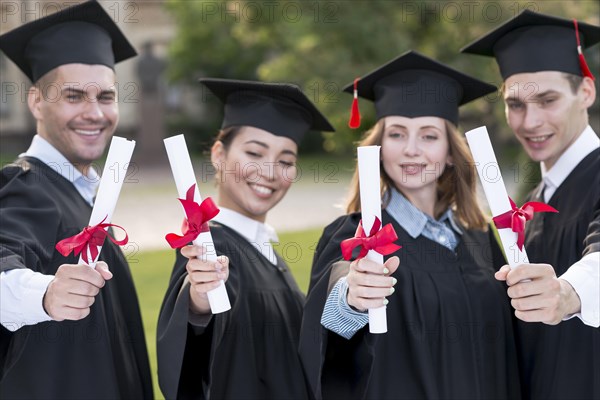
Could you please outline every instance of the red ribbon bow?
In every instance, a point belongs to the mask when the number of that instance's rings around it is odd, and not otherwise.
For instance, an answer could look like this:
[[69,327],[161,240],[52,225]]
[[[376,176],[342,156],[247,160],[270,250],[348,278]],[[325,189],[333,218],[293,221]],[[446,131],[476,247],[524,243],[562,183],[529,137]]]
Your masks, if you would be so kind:
[[[55,247],[57,251],[66,257],[72,252],[76,255],[82,254],[82,260],[88,264],[93,262],[98,255],[98,247],[103,245],[106,236],[114,243],[120,246],[124,245],[128,243],[128,236],[126,231],[121,226],[109,223],[104,223],[108,216],[106,216],[100,223],[94,226],[89,226],[83,229],[83,231],[71,237],[62,240],[57,243]],[[110,235],[107,230],[110,227],[115,227],[121,229],[125,234],[125,238],[121,240],[117,240]]]
[[184,219],[182,228],[183,236],[172,233],[167,234],[165,238],[169,244],[173,249],[180,248],[186,245],[197,238],[201,232],[209,232],[208,221],[215,217],[220,211],[213,201],[210,197],[204,199],[200,205],[194,201],[195,184],[190,187],[186,193],[186,199],[179,199],[183,206],[186,214],[186,219]]
[[558,213],[558,210],[542,202],[527,202],[521,208],[517,207],[513,200],[509,198],[512,210],[506,212],[493,218],[494,223],[498,229],[509,228],[518,234],[517,244],[520,250],[522,250],[525,239],[525,226],[526,222],[532,219],[535,212],[553,212]]
[[391,254],[402,247],[393,243],[398,239],[397,235],[392,225],[388,224],[380,230],[381,225],[381,221],[376,217],[370,232],[369,236],[366,236],[362,224],[362,219],[359,223],[354,237],[345,240],[341,242],[341,246],[342,254],[345,260],[350,260],[352,257],[352,250],[359,245],[361,249],[357,259],[365,257],[369,250],[373,250],[383,255]]

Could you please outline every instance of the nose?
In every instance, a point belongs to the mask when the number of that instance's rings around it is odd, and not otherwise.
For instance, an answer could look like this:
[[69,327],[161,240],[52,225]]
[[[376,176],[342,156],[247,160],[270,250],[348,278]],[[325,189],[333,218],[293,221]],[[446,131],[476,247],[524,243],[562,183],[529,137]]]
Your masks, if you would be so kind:
[[542,113],[539,109],[536,104],[528,104],[525,113],[523,120],[523,128],[529,131],[532,131],[541,126],[543,122]]
[[417,156],[420,154],[420,150],[416,135],[409,135],[408,140],[407,138],[406,143],[403,151],[405,156],[412,157]]
[[94,99],[88,99],[86,102],[85,109],[82,115],[83,118],[92,121],[98,121],[104,119],[104,114],[102,110],[101,106],[98,100]]

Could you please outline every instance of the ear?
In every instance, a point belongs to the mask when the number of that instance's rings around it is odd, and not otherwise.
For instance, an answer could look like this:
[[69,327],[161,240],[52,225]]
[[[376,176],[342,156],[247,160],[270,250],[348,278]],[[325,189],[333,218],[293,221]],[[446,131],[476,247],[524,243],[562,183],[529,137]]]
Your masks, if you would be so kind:
[[218,170],[220,165],[225,161],[226,155],[226,151],[224,146],[222,142],[218,140],[213,144],[213,145],[211,149],[211,161],[217,170]]
[[43,100],[42,99],[42,95],[40,89],[34,84],[29,90],[27,100],[30,111],[33,115],[36,120],[42,120],[42,114],[40,110],[41,105]]
[[594,104],[596,97],[596,88],[593,80],[588,77],[584,77],[582,82],[578,90],[578,94],[582,100],[582,104],[586,109],[590,107]]

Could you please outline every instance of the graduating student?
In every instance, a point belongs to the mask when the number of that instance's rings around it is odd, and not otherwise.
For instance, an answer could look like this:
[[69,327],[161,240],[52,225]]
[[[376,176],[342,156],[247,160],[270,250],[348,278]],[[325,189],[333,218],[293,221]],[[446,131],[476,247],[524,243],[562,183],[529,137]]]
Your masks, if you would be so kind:
[[536,214],[526,225],[525,246],[531,263],[511,271],[505,266],[498,274],[498,279],[505,280],[509,286],[508,292],[519,321],[520,356],[524,395],[528,398],[600,398],[600,386],[600,293],[600,140],[589,124],[588,109],[596,100],[596,87],[580,49],[600,42],[600,27],[532,12],[527,10],[465,48],[463,52],[496,57],[504,83],[503,92],[508,124],[531,159],[540,163],[543,181],[530,194],[529,199],[546,202],[557,209],[559,213]]
[[0,289],[1,295],[0,398],[49,399],[153,399],[148,357],[139,307],[129,268],[121,250],[107,239],[104,245],[96,269],[77,264],[78,256],[63,257],[55,248],[56,242],[81,232],[89,221],[99,178],[91,163],[101,157],[118,124],[118,109],[114,65],[137,54],[106,12],[95,2],[87,2],[22,26],[0,37],[0,47],[7,57],[14,61],[34,84],[28,95],[28,105],[36,121],[37,133],[27,151],[0,172]]
[[[316,398],[395,399],[438,398],[516,399],[520,396],[511,310],[502,284],[494,279],[494,274],[505,262],[477,202],[475,191],[476,180],[472,159],[464,139],[457,130],[459,106],[492,92],[496,88],[410,50],[362,78],[357,83],[358,96],[374,101],[378,122],[366,134],[360,145],[381,145],[382,224],[391,223],[399,237],[396,243],[402,246],[381,265],[364,258],[350,262],[342,259],[340,243],[354,235],[361,216],[357,173],[352,184],[348,215],[339,218],[325,228],[316,250],[301,332],[300,355]],[[387,334],[369,334],[367,309],[387,305]]]
[[[215,263],[202,260],[203,249],[193,246],[185,247],[178,253],[170,283],[161,309],[158,326],[158,371],[161,388],[166,398],[253,399],[307,399],[309,394],[297,351],[304,296],[297,286],[289,269],[279,255],[274,252],[270,242],[277,240],[274,230],[265,223],[266,215],[284,196],[296,177],[296,162],[299,143],[305,133],[311,129],[333,131],[332,127],[296,85],[217,79],[201,79],[202,83],[224,103],[224,117],[222,128],[211,150],[211,159],[217,170],[219,214],[209,223],[217,254],[227,256]],[[219,284],[218,279],[225,279],[232,309],[212,316],[205,293]]]

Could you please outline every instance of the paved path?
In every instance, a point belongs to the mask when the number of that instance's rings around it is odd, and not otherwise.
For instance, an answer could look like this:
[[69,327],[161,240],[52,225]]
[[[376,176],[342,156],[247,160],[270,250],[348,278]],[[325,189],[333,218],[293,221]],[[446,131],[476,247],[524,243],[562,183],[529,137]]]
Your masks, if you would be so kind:
[[[164,249],[170,249],[163,236],[170,232],[179,233],[183,216],[175,185],[169,168],[141,167],[134,172],[130,171],[121,193],[112,221],[126,228],[130,237],[130,242],[141,251]],[[298,230],[312,228],[322,228],[336,217],[342,214],[342,204],[349,181],[348,176],[326,177],[322,176],[315,180],[314,170],[309,173],[305,173],[291,188],[283,200],[269,213],[267,221],[279,232]],[[201,178],[199,185],[203,196],[215,196],[216,189],[212,180]],[[196,166],[195,171],[202,170]]]

